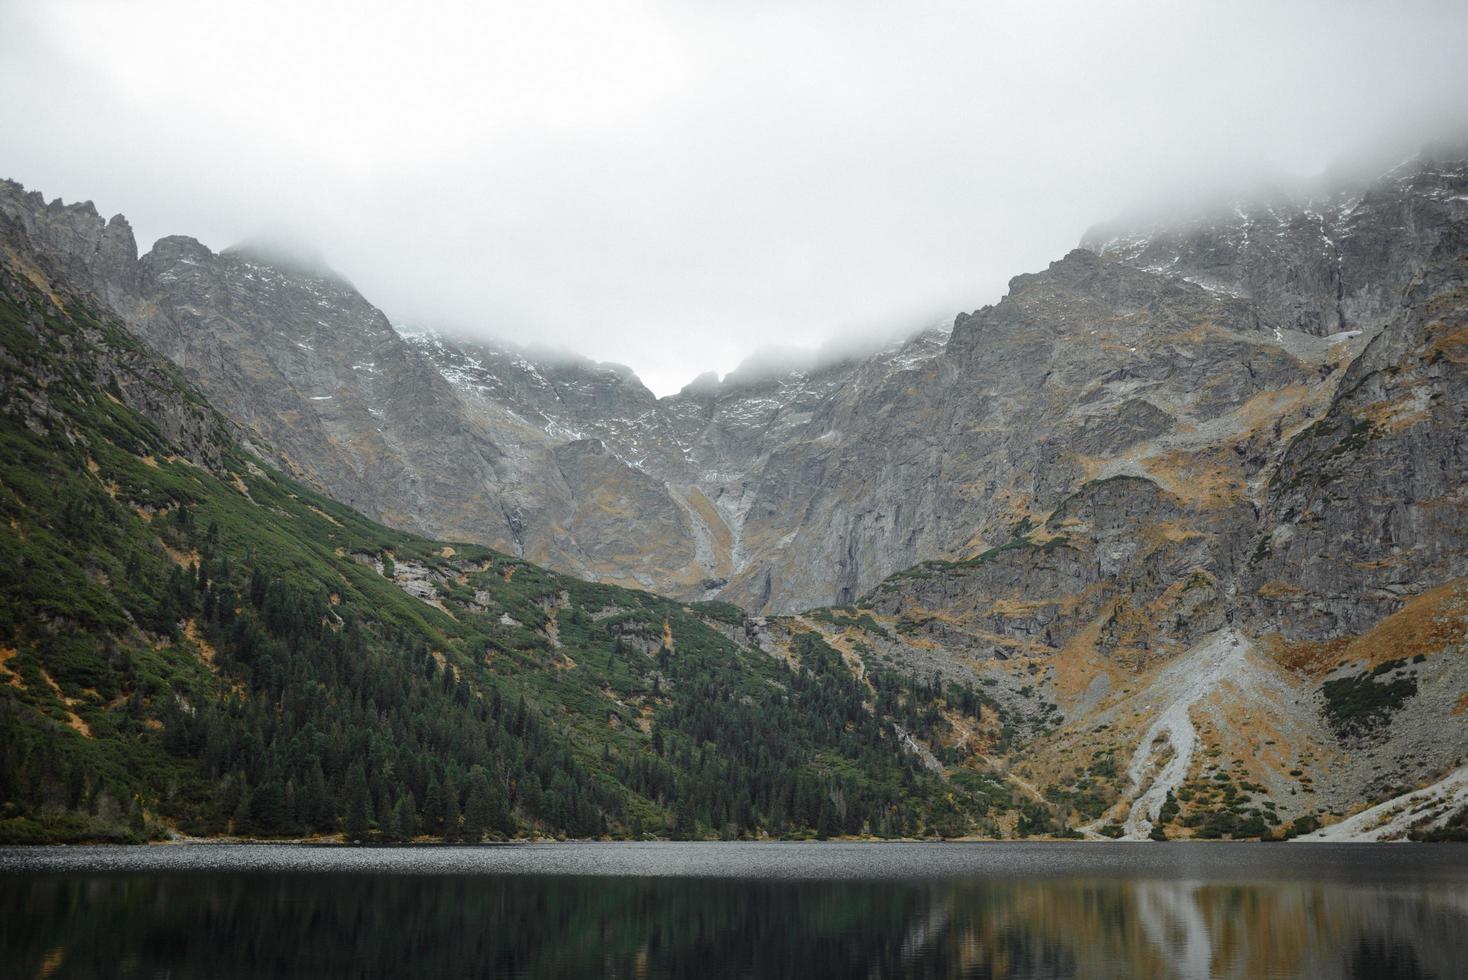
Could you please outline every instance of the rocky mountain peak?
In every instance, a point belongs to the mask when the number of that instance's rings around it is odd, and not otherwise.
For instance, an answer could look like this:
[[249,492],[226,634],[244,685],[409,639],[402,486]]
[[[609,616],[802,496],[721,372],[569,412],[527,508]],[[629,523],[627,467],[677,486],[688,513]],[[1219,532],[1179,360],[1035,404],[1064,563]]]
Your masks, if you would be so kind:
[[215,253],[207,246],[194,237],[182,235],[170,235],[157,240],[143,259],[159,263],[166,263],[179,260],[190,261],[206,261],[214,259]]
[[1460,160],[1437,159],[1400,167],[1377,180],[1145,224],[1112,223],[1042,271],[1016,276],[1002,301],[910,338],[853,349],[766,355],[723,378],[704,374],[676,395],[658,399],[627,368],[508,343],[399,331],[349,283],[246,246],[216,254],[191,238],[167,237],[138,261],[125,222],[103,223],[93,209],[53,207],[13,184],[0,188],[0,208],[170,357],[290,471],[381,519],[408,529],[490,543],[567,571],[693,598],[717,595],[762,610],[785,611],[856,598],[896,571],[929,559],[966,560],[1009,542],[1017,526],[1039,527],[1087,484],[1116,476],[1148,480],[1182,505],[1190,521],[1232,541],[1241,508],[1254,508],[1289,436],[1320,417],[1351,361],[1400,310],[1404,291],[1468,201],[1468,169]]
[[706,371],[697,376],[680,390],[678,397],[690,399],[706,399],[716,396],[720,383],[720,377],[718,373],[713,371]]
[[130,224],[120,214],[104,221],[91,201],[67,204],[58,198],[48,203],[39,192],[28,192],[17,181],[0,181],[0,219],[7,221],[35,258],[44,264],[61,279],[97,294],[110,303],[123,302],[136,291],[135,269],[137,248]]

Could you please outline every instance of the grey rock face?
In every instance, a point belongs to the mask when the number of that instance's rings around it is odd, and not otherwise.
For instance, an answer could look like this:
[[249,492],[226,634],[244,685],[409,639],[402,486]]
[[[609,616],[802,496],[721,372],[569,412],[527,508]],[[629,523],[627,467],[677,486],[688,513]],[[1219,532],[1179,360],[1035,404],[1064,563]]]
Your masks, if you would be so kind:
[[980,658],[1049,657],[1072,643],[1089,627],[1093,627],[1092,649],[1136,666],[1180,651],[1225,623],[1222,578],[1228,573],[1219,557],[1228,551],[1217,542],[1243,515],[1232,513],[1211,533],[1189,529],[1189,505],[1146,478],[1122,476],[1088,483],[1062,503],[1042,526],[965,562],[928,562],[886,579],[862,604],[911,625],[909,635],[931,634],[944,648]]
[[383,315],[343,281],[279,270],[241,254],[216,254],[191,238],[167,237],[137,263],[139,291],[117,308],[137,334],[176,362],[210,399],[239,421],[271,458],[293,473],[374,517],[407,529],[503,541],[513,538],[510,523],[502,508],[485,508],[479,488],[498,484],[502,454],[488,434],[470,425],[453,390],[437,371],[401,342]]
[[[1198,425],[1205,438],[1145,435],[1135,450],[1129,425],[1108,428],[1121,452],[1102,472],[1136,474],[1089,481],[1049,508],[1043,525],[1022,527],[1011,542],[968,561],[927,563],[886,580],[867,600],[877,612],[935,622],[951,637],[956,623],[978,624],[994,649],[1060,648],[1093,626],[1093,649],[1138,658],[1144,651],[1181,649],[1225,622],[1246,622],[1251,634],[1296,644],[1362,634],[1418,596],[1468,576],[1468,320],[1468,220],[1448,223],[1390,319],[1348,367],[1321,376],[1299,360],[1293,377],[1281,366],[1259,394],[1229,387],[1214,408],[1267,399],[1268,413],[1231,415],[1229,425]],[[1276,394],[1294,388],[1301,390],[1295,414],[1277,411]],[[1070,452],[1094,444],[1084,423],[1071,428]],[[1167,480],[1179,468],[1193,479]],[[1213,360],[1214,374],[1232,359]],[[1145,366],[1127,373],[1146,377]]]
[[[1199,503],[1258,499],[1256,482],[1288,433],[1323,407],[1342,364],[1364,339],[1321,343],[1294,329],[1263,330],[1253,299],[1080,249],[1041,273],[1017,277],[1001,304],[958,318],[950,338],[934,332],[855,363],[747,382],[704,380],[660,401],[608,368],[600,385],[587,373],[572,385],[562,370],[513,352],[433,338],[421,347],[459,387],[484,403],[526,419],[552,439],[596,437],[617,457],[668,485],[673,500],[695,488],[714,507],[714,518],[691,521],[700,558],[721,596],[757,609],[781,611],[855,599],[893,572],[931,557],[964,558],[1006,541],[1020,521],[1038,522],[1088,479],[1126,473],[1147,476]],[[1220,464],[1199,457],[1222,446],[1229,455]],[[728,554],[705,545],[728,538]]]
[[[1254,329],[1246,304],[1190,284],[1076,251],[1044,272],[1017,278],[1003,303],[958,319],[951,337],[933,331],[859,361],[753,381],[701,382],[670,398],[652,401],[639,389],[585,412],[591,387],[552,383],[553,370],[510,353],[433,339],[421,348],[464,390],[534,423],[549,436],[595,436],[620,459],[665,483],[676,500],[694,492],[711,504],[691,526],[701,537],[698,552],[721,596],[756,609],[779,611],[853,600],[896,571],[933,556],[962,558],[1008,540],[1020,521],[1039,521],[1084,480],[1114,472],[1142,472],[1142,464],[1122,456],[1171,455],[1181,450],[1200,426],[1246,424],[1229,416],[1261,392],[1316,383],[1316,368]],[[529,386],[506,372],[539,377],[531,397],[506,395]]]
[[135,294],[137,285],[136,246],[131,227],[123,216],[117,215],[105,222],[90,201],[67,205],[58,199],[47,204],[39,193],[27,192],[15,181],[0,180],[0,213],[11,226],[15,235],[22,237],[31,253],[45,256],[56,278],[72,287],[93,293],[111,306]]
[[[131,242],[126,223],[117,218],[104,226],[90,207],[48,209],[65,224],[75,223],[75,227],[58,227],[21,220],[24,214],[0,207],[0,247],[9,263],[25,271],[36,289],[53,292],[60,287],[84,336],[51,332],[23,291],[7,276],[1,285],[15,308],[32,311],[27,321],[15,326],[72,351],[85,346],[96,348],[89,356],[75,360],[97,399],[114,399],[134,409],[155,425],[164,442],[195,465],[222,473],[224,448],[239,440],[241,430],[180,381],[178,369],[98,312],[84,287],[75,293],[66,284],[68,275],[89,282],[87,260],[104,269],[114,264],[117,257],[111,250],[123,232]],[[29,374],[33,384],[3,393],[21,417],[36,420],[62,417],[51,407],[47,394],[61,378],[45,374]],[[44,256],[57,240],[73,245],[79,242],[91,243],[77,260],[47,269],[36,265],[31,257]],[[190,392],[192,398],[179,399],[178,391]]]
[[[643,552],[665,555],[671,571],[640,584],[694,598],[712,593],[760,606],[792,607],[799,602],[786,594],[798,588],[814,602],[824,602],[878,580],[855,572],[865,556],[841,543],[824,543],[829,561],[842,566],[835,588],[812,581],[821,569],[801,568],[799,545],[787,537],[802,530],[803,496],[828,468],[844,465],[830,455],[869,431],[860,398],[889,398],[891,385],[913,386],[941,357],[944,335],[933,331],[867,358],[783,375],[705,379],[670,398],[656,399],[622,367],[545,356],[504,346],[428,336],[409,337],[409,342],[434,361],[497,433],[513,432],[522,445],[566,446],[577,440],[594,439],[627,469],[621,475],[604,467],[596,477],[605,486],[636,488],[637,515],[618,518],[643,541]],[[617,565],[608,558],[579,565],[582,573],[612,575]],[[557,448],[558,472],[572,483],[577,479],[565,470],[569,457]],[[662,501],[645,491],[649,478],[665,488]],[[869,522],[877,508],[844,513]],[[577,536],[578,547],[589,552],[594,542]]]
[[1400,310],[1404,291],[1468,201],[1468,168],[1461,160],[1421,158],[1368,185],[1216,214],[1159,228],[1112,227],[1042,272],[1015,277],[1003,301],[882,351],[830,365],[700,378],[675,396],[657,399],[625,368],[496,344],[399,334],[354,288],[327,275],[278,267],[246,253],[215,254],[189,239],[166,238],[138,261],[125,221],[104,222],[89,205],[48,205],[12,184],[0,188],[0,204],[72,278],[90,287],[179,365],[275,459],[305,480],[391,524],[440,536],[487,542],[571,573],[693,598],[717,596],[768,613],[853,601],[896,572],[930,559],[969,560],[1049,522],[1079,491],[1108,477],[1138,477],[1179,503],[1176,522],[1214,542],[1196,567],[1227,588],[1258,548],[1253,510],[1279,506],[1268,484],[1289,440],[1325,414],[1354,357]]
[[1414,273],[1435,247],[1443,226],[1468,215],[1468,170],[1461,147],[1457,153],[1428,154],[1405,162],[1368,186],[1349,186],[1296,198],[1283,197],[1267,204],[1224,208],[1183,222],[1150,227],[1120,222],[1094,227],[1084,238],[1083,247],[1141,268],[1168,273],[1247,300],[1262,330],[1296,330],[1320,336],[1355,329],[1373,329],[1392,315]]
[[1246,577],[1259,627],[1318,640],[1360,631],[1401,608],[1405,598],[1468,573],[1468,220],[1447,225],[1425,268],[1408,289],[1399,311],[1348,369],[1325,416],[1294,439],[1270,482],[1257,544]]
[[[54,279],[96,297],[124,318],[136,334],[176,363],[213,403],[238,422],[255,448],[291,474],[385,523],[442,538],[482,542],[588,577],[701,598],[705,580],[730,573],[728,533],[710,533],[704,521],[722,525],[712,506],[685,487],[669,487],[642,471],[642,445],[656,445],[636,433],[636,424],[655,400],[628,370],[556,364],[541,375],[526,361],[475,377],[500,379],[507,387],[482,393],[460,382],[468,375],[445,361],[443,369],[397,331],[353,286],[325,270],[263,257],[253,250],[214,252],[189,237],[165,237],[140,259],[125,220],[103,221],[90,204],[61,206],[8,182],[0,187],[0,215],[26,237],[26,253],[43,261]],[[621,452],[609,453],[592,437],[604,433]]]

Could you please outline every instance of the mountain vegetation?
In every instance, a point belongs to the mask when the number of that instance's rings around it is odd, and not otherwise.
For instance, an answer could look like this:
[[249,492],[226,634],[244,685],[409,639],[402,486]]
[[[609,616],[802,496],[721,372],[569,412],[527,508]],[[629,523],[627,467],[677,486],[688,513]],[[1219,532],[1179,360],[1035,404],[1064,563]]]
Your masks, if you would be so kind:
[[237,431],[184,383],[176,371],[83,297],[56,291],[39,269],[12,257],[0,272],[0,367],[4,367],[0,525],[0,839],[11,841],[140,840],[165,834],[287,836],[340,834],[351,840],[477,840],[525,835],[642,837],[968,833],[993,802],[926,769],[898,736],[897,717],[918,728],[924,715],[950,704],[976,715],[974,693],[884,682],[875,712],[870,688],[814,631],[802,634],[789,660],[747,642],[745,614],[726,604],[683,604],[641,592],[575,580],[482,547],[436,542],[384,528],[262,465],[236,442]]

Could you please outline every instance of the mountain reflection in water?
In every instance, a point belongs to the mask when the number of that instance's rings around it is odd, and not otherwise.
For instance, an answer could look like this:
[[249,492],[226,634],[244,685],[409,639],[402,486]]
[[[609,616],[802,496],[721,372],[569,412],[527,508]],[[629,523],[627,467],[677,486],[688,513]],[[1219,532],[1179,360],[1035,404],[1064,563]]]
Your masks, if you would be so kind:
[[444,873],[370,873],[297,869],[7,870],[0,866],[0,975],[25,977],[455,976],[778,977],[1319,977],[1402,978],[1463,976],[1468,962],[1468,879],[1415,881],[1386,876],[1265,877],[1254,881],[1172,880],[1114,873],[930,880],[867,880],[844,873],[839,880]]

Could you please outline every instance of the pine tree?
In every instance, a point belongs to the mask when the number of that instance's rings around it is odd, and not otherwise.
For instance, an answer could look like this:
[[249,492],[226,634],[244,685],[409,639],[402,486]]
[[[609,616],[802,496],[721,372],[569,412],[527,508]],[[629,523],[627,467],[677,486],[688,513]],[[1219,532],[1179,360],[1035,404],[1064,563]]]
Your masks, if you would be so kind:
[[472,842],[479,842],[494,825],[496,814],[489,781],[482,767],[476,766],[471,770],[469,798],[464,813],[464,837]]
[[829,792],[822,795],[820,810],[817,825],[817,839],[825,840],[839,832],[836,807]]
[[427,785],[423,809],[424,829],[432,833],[442,833],[444,825],[445,796],[442,785],[439,781],[436,773],[431,773]]
[[696,836],[697,826],[693,814],[692,804],[685,794],[680,796],[675,806],[675,818],[671,836],[678,840],[691,840]]
[[442,835],[445,840],[452,841],[459,839],[460,831],[460,802],[458,788],[451,775],[445,779],[443,790],[444,794],[444,813]]
[[366,840],[370,833],[372,820],[371,799],[363,764],[359,761],[353,767],[348,778],[348,802],[344,830],[349,840],[356,841]]
[[416,803],[410,790],[405,790],[399,798],[394,808],[392,823],[395,839],[403,841],[410,841],[418,835],[418,819]]
[[[244,778],[241,777],[233,783],[238,793],[238,799],[232,815],[232,820],[236,834],[248,829],[252,793]],[[72,803],[73,808],[78,804]]]
[[319,760],[314,762],[307,774],[298,805],[298,810],[301,820],[311,831],[328,832],[333,829],[332,803]]
[[255,788],[249,799],[247,829],[253,832],[268,834],[277,834],[286,830],[284,788],[277,776],[267,774]]

